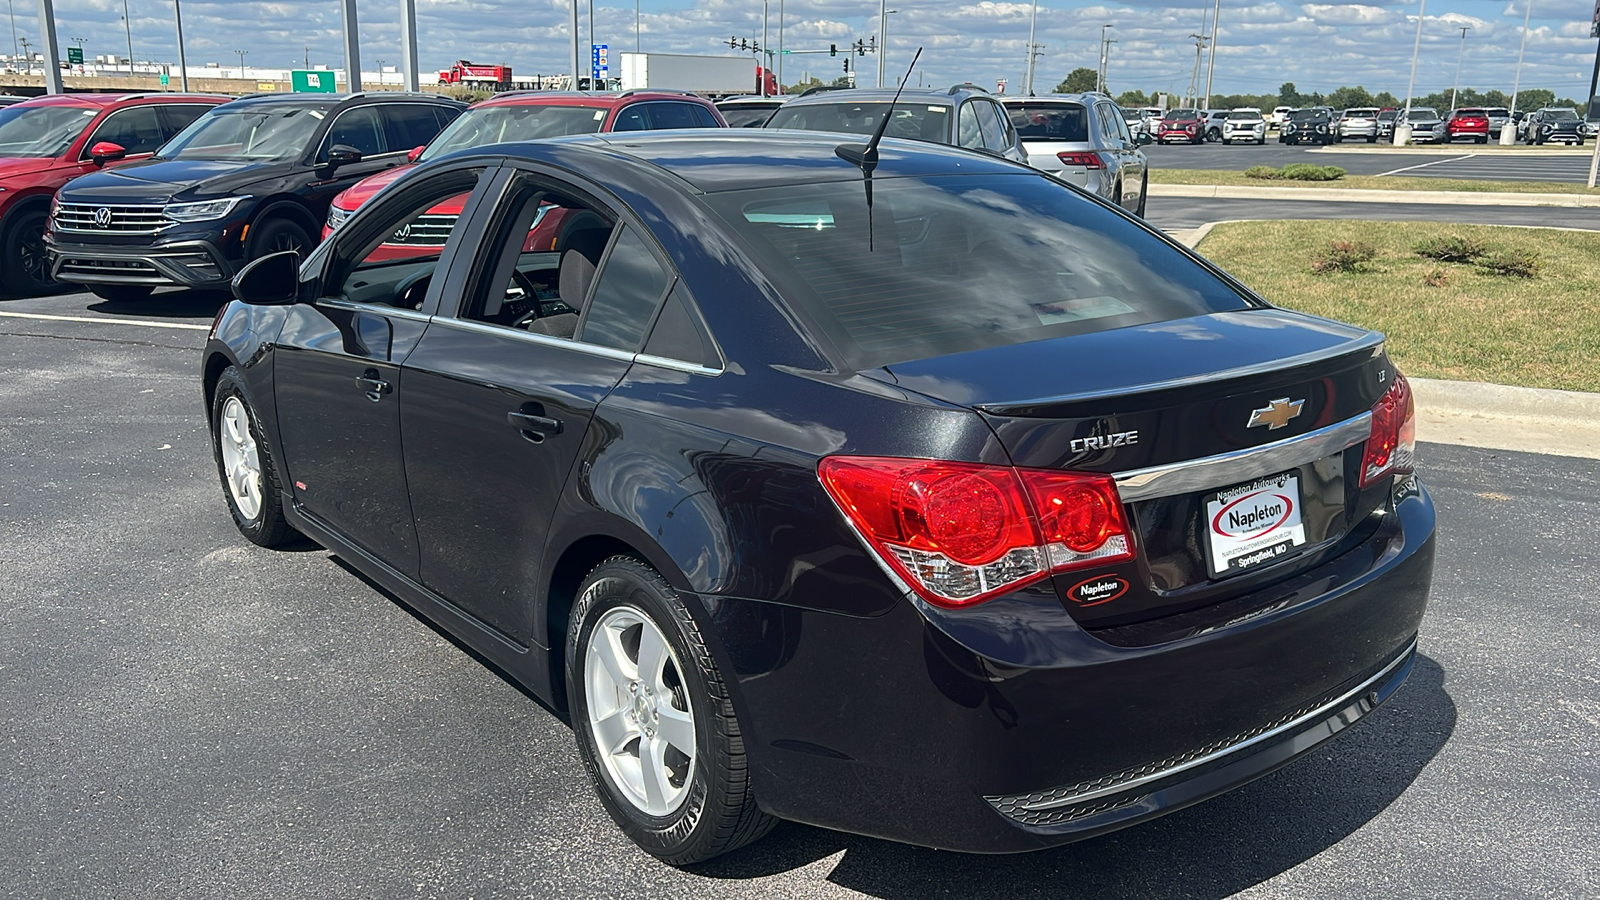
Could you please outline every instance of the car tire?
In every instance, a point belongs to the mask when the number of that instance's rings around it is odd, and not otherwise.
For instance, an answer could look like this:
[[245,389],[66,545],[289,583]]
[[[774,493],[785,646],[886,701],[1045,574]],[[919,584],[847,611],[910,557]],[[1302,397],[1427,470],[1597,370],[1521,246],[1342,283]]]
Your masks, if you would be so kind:
[[92,284],[87,286],[91,293],[103,300],[114,303],[127,302],[134,302],[148,298],[154,290],[153,286],[126,284]]
[[[602,562],[583,580],[569,619],[565,652],[569,709],[581,756],[604,806],[626,835],[650,854],[674,866],[691,865],[736,849],[765,835],[778,821],[756,807],[742,732],[727,687],[697,625],[679,596],[659,573],[631,556],[616,556]],[[659,657],[651,671],[639,671],[640,658]]]
[[52,292],[60,286],[50,275],[50,266],[43,239],[47,217],[45,208],[22,209],[10,217],[3,230],[3,239],[0,244],[0,285],[8,295],[26,297]]
[[283,217],[273,217],[258,224],[250,234],[246,250],[247,262],[270,254],[289,250],[297,251],[302,260],[315,247],[315,243],[307,231],[293,220]]
[[281,502],[281,489],[268,445],[248,389],[239,370],[231,366],[223,371],[214,388],[211,412],[211,433],[214,455],[225,498],[235,524],[242,535],[259,546],[270,548],[284,544],[296,533],[285,519]]

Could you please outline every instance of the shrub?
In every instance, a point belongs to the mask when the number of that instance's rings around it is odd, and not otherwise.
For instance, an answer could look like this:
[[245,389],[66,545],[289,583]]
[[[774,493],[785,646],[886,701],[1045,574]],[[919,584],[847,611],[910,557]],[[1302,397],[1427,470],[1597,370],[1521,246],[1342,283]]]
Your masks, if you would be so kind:
[[1278,170],[1270,166],[1264,165],[1256,165],[1245,170],[1243,174],[1249,178],[1267,180],[1275,180],[1280,178],[1281,176]]
[[1365,264],[1377,257],[1377,249],[1370,243],[1359,241],[1335,240],[1312,261],[1312,269],[1315,274],[1355,273],[1363,271]]
[[1293,163],[1283,167],[1279,175],[1282,179],[1320,182],[1336,180],[1343,177],[1346,173],[1344,169],[1334,166],[1329,166],[1301,163]]
[[1542,265],[1542,261],[1537,252],[1526,250],[1505,250],[1480,258],[1477,263],[1480,267],[1496,275],[1512,277],[1531,278],[1536,277]]
[[1449,279],[1449,270],[1443,267],[1434,267],[1423,275],[1423,282],[1426,286],[1435,287],[1444,287],[1448,285]]
[[1415,245],[1414,250],[1420,256],[1444,262],[1459,263],[1469,263],[1485,254],[1488,250],[1482,242],[1465,236],[1450,235],[1429,238]]

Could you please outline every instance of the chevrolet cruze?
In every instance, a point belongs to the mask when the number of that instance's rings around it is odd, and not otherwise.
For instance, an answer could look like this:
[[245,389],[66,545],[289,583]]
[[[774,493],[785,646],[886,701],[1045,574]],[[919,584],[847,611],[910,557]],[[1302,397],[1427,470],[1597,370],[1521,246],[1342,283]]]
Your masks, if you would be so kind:
[[[292,252],[269,255],[242,270],[202,352],[203,392],[226,506],[244,537],[266,547],[307,534],[494,663],[569,719],[592,784],[618,826],[648,851],[676,865],[703,860],[761,837],[779,818],[956,851],[1009,852],[1046,847],[1142,822],[1242,784],[1320,746],[1386,701],[1411,671],[1434,562],[1434,506],[1415,472],[1412,392],[1376,333],[1277,308],[1129,214],[1028,167],[938,144],[802,132],[705,130],[575,137],[462,151],[418,167],[373,198],[303,262]],[[464,194],[460,216],[428,253],[391,250],[438,203]],[[561,227],[530,241],[559,211]]]

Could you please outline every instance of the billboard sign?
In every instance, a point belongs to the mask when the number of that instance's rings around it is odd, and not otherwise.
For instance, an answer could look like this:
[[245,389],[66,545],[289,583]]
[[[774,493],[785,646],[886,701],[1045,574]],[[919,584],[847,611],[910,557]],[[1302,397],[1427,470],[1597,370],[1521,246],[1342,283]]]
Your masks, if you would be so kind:
[[592,48],[592,74],[593,84],[604,85],[609,76],[608,53],[608,44],[594,44]]

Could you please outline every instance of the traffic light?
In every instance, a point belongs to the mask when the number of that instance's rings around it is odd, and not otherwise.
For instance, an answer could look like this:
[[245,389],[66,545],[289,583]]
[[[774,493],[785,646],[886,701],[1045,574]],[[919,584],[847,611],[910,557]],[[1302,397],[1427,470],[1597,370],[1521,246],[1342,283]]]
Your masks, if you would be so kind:
[[831,57],[837,57],[837,44],[830,44],[830,48],[829,52]]
[[849,61],[847,57],[843,63],[842,69],[847,75],[849,71]]

